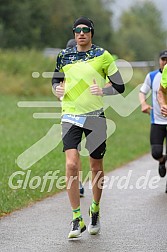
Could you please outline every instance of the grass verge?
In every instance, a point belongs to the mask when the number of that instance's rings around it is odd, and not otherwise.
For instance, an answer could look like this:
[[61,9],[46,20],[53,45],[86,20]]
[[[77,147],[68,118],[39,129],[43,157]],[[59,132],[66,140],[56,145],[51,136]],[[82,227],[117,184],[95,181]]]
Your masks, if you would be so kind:
[[[0,96],[1,112],[1,116],[0,133],[1,143],[0,147],[1,151],[0,186],[1,195],[0,200],[0,216],[26,206],[38,200],[54,194],[59,191],[55,181],[51,188],[49,179],[44,188],[44,177],[49,171],[51,175],[55,171],[59,170],[58,177],[63,176],[65,172],[65,166],[64,168],[65,158],[62,149],[62,143],[60,142],[56,148],[51,151],[27,170],[23,170],[15,163],[18,156],[46,135],[53,125],[61,123],[59,119],[34,119],[32,115],[35,112],[56,112],[55,108],[19,108],[16,103],[22,100],[33,101],[54,101],[55,98],[41,96],[35,97],[30,97],[6,96]],[[149,117],[142,114],[139,108],[135,110],[132,114],[127,117],[119,116],[113,109],[108,108],[106,112],[108,118],[112,119],[116,125],[116,130],[107,141],[107,150],[104,161],[105,171],[106,173],[130,161],[135,159],[149,151]],[[82,156],[82,165],[85,176],[89,170],[89,165],[88,158]],[[12,181],[15,188],[10,188],[9,183],[11,177],[16,171],[16,175]],[[49,143],[52,144],[52,139]]]

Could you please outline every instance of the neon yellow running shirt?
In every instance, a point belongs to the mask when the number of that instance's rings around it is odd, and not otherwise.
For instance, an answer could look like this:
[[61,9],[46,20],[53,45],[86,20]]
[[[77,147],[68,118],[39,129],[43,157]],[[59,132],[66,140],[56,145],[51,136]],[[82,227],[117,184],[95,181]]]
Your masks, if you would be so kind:
[[102,48],[92,45],[91,49],[86,52],[78,52],[77,47],[69,48],[62,50],[59,54],[57,58],[57,65],[56,67],[59,72],[64,72],[65,76],[65,94],[62,101],[62,114],[69,114],[78,115],[83,114],[97,110],[101,109],[103,106],[103,101],[101,96],[92,95],[90,92],[90,87],[93,83],[94,79],[99,86],[99,87],[103,88],[106,83],[106,77],[112,75],[118,71],[114,59],[110,53]]
[[162,74],[161,83],[162,87],[167,88],[167,64],[166,64],[163,70]]

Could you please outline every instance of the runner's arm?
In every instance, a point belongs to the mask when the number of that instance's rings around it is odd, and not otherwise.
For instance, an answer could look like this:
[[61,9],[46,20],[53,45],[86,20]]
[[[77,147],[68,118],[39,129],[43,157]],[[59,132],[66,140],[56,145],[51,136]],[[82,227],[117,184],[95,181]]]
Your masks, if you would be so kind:
[[52,80],[52,86],[55,90],[56,88],[56,87],[60,85],[61,84],[59,83],[64,81],[64,73],[58,71],[57,68],[56,68],[53,75]]
[[112,84],[112,87],[119,93],[123,93],[125,90],[125,86],[121,75],[119,71],[117,71],[117,72],[110,76],[108,76],[109,79]]

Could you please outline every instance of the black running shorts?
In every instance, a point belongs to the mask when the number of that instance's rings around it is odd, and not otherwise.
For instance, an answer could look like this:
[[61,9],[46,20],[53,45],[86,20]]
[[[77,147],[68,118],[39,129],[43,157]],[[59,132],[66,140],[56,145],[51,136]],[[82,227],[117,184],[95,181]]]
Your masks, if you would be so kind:
[[104,155],[106,150],[106,140],[107,136],[106,132],[107,130],[106,119],[103,114],[102,116],[98,117],[99,116],[87,116],[84,126],[85,127],[80,127],[67,122],[62,122],[62,137],[64,148],[63,146],[63,151],[65,151],[69,149],[76,149],[80,150],[80,145],[82,138],[83,133],[85,134],[86,138],[86,144],[85,148],[89,151],[89,155],[93,158],[95,159],[99,159],[103,158]]

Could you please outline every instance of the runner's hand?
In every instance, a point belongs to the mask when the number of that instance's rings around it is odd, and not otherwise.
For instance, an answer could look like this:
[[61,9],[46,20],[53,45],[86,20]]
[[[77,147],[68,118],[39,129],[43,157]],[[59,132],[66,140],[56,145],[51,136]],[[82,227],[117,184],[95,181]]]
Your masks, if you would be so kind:
[[150,105],[146,104],[142,104],[141,109],[142,112],[145,113],[150,114],[150,110],[152,110],[152,107]]
[[102,88],[100,88],[97,84],[95,78],[93,81],[93,85],[90,86],[90,91],[92,95],[103,96]]
[[56,95],[59,99],[64,96],[65,89],[64,86],[65,83],[64,82],[60,82],[60,85],[56,87],[56,92],[55,93]]
[[162,105],[161,108],[161,114],[164,116],[162,117],[167,117],[167,105]]

